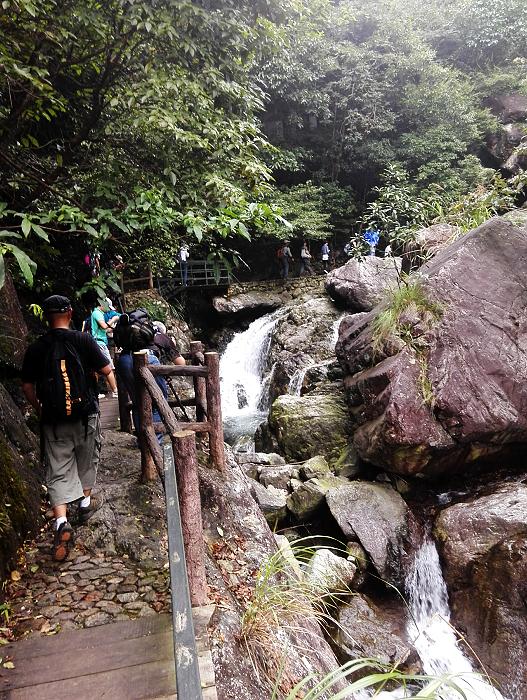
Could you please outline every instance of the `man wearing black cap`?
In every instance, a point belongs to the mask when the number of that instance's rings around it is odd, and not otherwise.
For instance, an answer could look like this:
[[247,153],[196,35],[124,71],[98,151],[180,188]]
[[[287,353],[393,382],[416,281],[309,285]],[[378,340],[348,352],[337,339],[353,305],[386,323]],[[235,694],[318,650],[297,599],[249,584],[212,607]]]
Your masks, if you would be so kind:
[[43,452],[46,468],[46,482],[55,517],[56,528],[54,537],[53,556],[56,561],[64,561],[73,542],[73,530],[67,519],[67,504],[78,502],[78,520],[82,524],[90,518],[96,508],[91,499],[91,491],[95,482],[101,443],[99,412],[95,379],[96,374],[104,375],[112,391],[116,390],[115,378],[107,359],[89,334],[71,330],[72,307],[69,298],[54,294],[43,301],[42,308],[51,330],[27,348],[22,367],[22,386],[26,397],[40,416]]

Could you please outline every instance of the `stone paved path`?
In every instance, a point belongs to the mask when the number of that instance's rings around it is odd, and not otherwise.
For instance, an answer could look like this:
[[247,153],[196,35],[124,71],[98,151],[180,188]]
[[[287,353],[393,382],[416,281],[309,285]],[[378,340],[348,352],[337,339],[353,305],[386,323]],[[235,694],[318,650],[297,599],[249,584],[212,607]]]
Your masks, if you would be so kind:
[[142,485],[138,483],[140,460],[134,437],[110,431],[106,433],[99,479],[98,492],[103,504],[87,525],[76,529],[77,541],[67,561],[60,564],[52,561],[50,551],[51,533],[49,525],[45,527],[35,541],[27,545],[7,587],[9,621],[2,634],[6,638],[16,638],[35,631],[45,634],[56,634],[62,630],[96,626],[114,621],[131,619],[169,611],[170,598],[164,522],[163,495],[159,484]]

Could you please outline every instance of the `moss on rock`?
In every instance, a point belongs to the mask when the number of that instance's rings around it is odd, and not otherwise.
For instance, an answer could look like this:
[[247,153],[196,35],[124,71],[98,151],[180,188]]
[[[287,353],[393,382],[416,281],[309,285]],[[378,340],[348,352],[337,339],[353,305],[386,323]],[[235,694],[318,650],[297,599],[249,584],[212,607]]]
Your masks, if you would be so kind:
[[11,560],[25,537],[38,526],[40,511],[40,485],[42,481],[37,455],[38,446],[35,435],[27,429],[23,417],[4,387],[0,383],[0,579],[4,576]]
[[343,451],[348,447],[351,437],[351,430],[349,414],[343,393],[337,390],[333,393],[311,393],[301,397],[286,395],[278,397],[273,404],[269,420],[270,429],[276,437],[281,450],[288,460],[304,460],[319,455],[324,456],[329,463],[330,467],[337,463]]

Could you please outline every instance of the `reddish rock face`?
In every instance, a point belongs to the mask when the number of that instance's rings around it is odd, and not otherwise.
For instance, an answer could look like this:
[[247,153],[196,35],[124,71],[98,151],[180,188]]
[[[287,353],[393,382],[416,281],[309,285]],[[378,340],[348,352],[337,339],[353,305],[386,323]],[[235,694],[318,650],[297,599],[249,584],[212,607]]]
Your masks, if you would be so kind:
[[[527,229],[516,227],[500,218],[495,218],[460,239],[438,254],[420,270],[419,277],[425,297],[441,306],[440,316],[423,328],[413,328],[413,341],[408,344],[399,339],[385,344],[382,355],[375,355],[372,350],[370,323],[383,307],[342,322],[336,350],[339,361],[347,374],[346,383],[351,410],[356,426],[354,441],[359,454],[369,462],[401,474],[434,474],[463,470],[482,457],[498,458],[511,453],[524,454],[527,444]],[[429,396],[426,404],[424,387]]]
[[455,625],[465,632],[472,647],[476,649],[487,672],[496,680],[507,697],[522,698],[527,687],[527,652],[525,644],[527,637],[527,486],[523,483],[512,483],[472,502],[455,505],[443,510],[436,523],[436,535],[441,545],[453,616]]

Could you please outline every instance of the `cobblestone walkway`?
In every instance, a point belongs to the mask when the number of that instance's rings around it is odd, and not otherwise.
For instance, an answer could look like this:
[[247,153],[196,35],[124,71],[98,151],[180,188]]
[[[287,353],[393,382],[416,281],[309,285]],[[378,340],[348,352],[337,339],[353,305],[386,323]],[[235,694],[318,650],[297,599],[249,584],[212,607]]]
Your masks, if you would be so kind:
[[45,634],[55,634],[63,630],[94,626],[168,611],[170,598],[162,490],[159,484],[139,485],[140,461],[134,438],[110,431],[106,434],[97,492],[103,504],[86,526],[77,528],[75,546],[66,562],[58,564],[52,560],[50,552],[51,534],[50,526],[45,527],[35,541],[27,545],[7,586],[7,605],[4,609],[3,638],[17,638],[35,631]]

